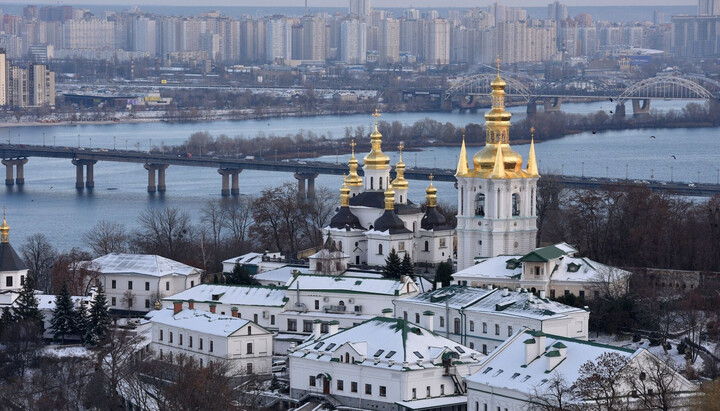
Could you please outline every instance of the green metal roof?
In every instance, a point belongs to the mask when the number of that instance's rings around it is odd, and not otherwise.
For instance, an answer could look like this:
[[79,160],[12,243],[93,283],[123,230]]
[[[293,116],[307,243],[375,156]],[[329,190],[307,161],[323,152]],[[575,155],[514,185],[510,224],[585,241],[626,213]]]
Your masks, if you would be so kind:
[[555,246],[549,246],[547,247],[541,248],[533,251],[527,254],[520,258],[520,261],[527,262],[547,262],[565,255],[567,254],[559,248]]

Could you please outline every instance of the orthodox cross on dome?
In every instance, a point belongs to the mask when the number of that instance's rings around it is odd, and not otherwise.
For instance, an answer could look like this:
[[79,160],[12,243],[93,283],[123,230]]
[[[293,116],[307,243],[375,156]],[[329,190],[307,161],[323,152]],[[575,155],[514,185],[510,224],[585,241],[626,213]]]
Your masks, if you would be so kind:
[[534,126],[531,126],[530,131],[531,133],[531,137],[535,137],[534,136],[535,129]]
[[404,149],[404,145],[402,142],[398,145],[397,149],[398,148],[400,155],[402,155],[402,150]]
[[374,118],[375,116],[375,127],[377,130],[378,120],[378,119],[381,115],[378,110],[377,107],[372,115]]
[[496,60],[495,60],[497,68],[497,73],[499,77],[500,74],[500,66],[501,60],[499,55],[498,53]]
[[430,172],[429,179],[431,182],[431,184],[434,178],[434,175],[431,173]]
[[351,145],[352,155],[354,158],[354,151],[356,144],[353,138],[352,140],[351,138],[350,147]]

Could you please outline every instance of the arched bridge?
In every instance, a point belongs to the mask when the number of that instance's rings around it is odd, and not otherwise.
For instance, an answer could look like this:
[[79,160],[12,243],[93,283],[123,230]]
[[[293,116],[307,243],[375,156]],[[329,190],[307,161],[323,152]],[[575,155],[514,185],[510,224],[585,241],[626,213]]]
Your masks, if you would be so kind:
[[[694,100],[720,99],[720,83],[702,75],[692,74],[690,75],[662,75],[635,82],[616,77],[604,76],[591,76],[569,77],[562,80],[541,82],[526,77],[502,76],[508,85],[505,92],[511,101],[514,99],[528,105],[528,113],[535,113],[537,104],[542,101],[546,111],[559,110],[563,99],[593,99],[597,100],[608,99],[617,103],[619,115],[624,113],[623,105],[630,99],[633,103],[633,112],[637,114],[649,112],[649,103],[652,98]],[[469,76],[454,84],[444,92],[445,103],[462,109],[475,108],[482,101],[486,100],[491,91],[490,84],[497,74],[479,74]]]

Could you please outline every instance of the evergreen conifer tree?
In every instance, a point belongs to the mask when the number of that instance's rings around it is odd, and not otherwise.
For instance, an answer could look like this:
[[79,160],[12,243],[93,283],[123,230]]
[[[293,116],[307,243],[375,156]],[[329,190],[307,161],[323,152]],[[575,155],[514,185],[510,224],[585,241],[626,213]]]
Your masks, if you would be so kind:
[[85,304],[81,302],[76,311],[75,316],[75,323],[74,325],[75,331],[80,337],[82,344],[87,343],[89,326],[89,321],[88,312]]
[[246,285],[259,285],[259,283],[249,272],[245,267],[238,264],[234,266],[233,272],[229,274],[225,274],[225,284]]
[[8,306],[7,306],[2,309],[0,316],[0,336],[14,323],[16,322],[15,316]]
[[53,317],[51,321],[51,328],[55,339],[60,338],[63,345],[65,342],[65,337],[72,334],[76,333],[77,319],[77,313],[73,306],[73,302],[66,285],[65,284],[55,299],[55,308],[53,311]]
[[90,306],[86,336],[85,340],[89,344],[95,345],[101,342],[107,336],[111,321],[108,310],[107,298],[104,292],[103,286],[99,284],[95,298],[91,301]]
[[448,262],[443,262],[439,264],[436,270],[435,283],[440,282],[443,287],[449,286],[452,280],[452,276],[453,272],[452,264]]
[[402,263],[399,257],[394,248],[393,248],[386,258],[385,265],[383,268],[383,277],[396,279],[400,278],[401,272],[402,266],[401,268]]
[[411,259],[409,253],[406,252],[402,260],[401,265],[401,274],[409,277],[414,278],[414,273],[415,275],[413,264]]
[[28,320],[36,322],[42,328],[44,317],[38,307],[38,301],[35,296],[34,283],[31,277],[27,276],[23,284],[23,287],[20,291],[17,299],[15,300],[13,313],[14,320]]

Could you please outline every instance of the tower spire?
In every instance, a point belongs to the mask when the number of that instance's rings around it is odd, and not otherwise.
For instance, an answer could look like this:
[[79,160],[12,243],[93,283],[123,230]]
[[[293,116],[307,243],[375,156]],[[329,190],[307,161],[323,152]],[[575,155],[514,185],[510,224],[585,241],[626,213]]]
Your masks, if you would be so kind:
[[364,159],[364,167],[372,169],[389,169],[390,167],[389,162],[390,160],[388,156],[382,152],[382,135],[378,129],[378,119],[381,115],[377,109],[371,116],[375,117],[375,128],[371,135],[371,151]]
[[393,210],[394,212],[395,204],[395,192],[393,189],[393,182],[390,182],[387,186],[387,188],[384,193],[384,196],[385,210]]
[[457,168],[455,176],[462,176],[468,173],[469,170],[466,150],[465,139],[465,133],[463,129],[462,143],[458,163]]
[[350,191],[350,189],[345,181],[346,179],[345,177],[342,185],[340,189],[340,203],[341,207],[349,207]]
[[501,179],[506,177],[502,149],[498,148],[496,154],[493,170],[489,178],[496,178]]
[[349,161],[349,172],[348,176],[344,178],[344,182],[347,186],[352,187],[361,187],[363,183],[362,178],[358,175],[357,171],[358,167],[358,161],[355,156],[355,148],[356,144],[353,138],[350,143],[351,149],[351,157]]
[[7,224],[6,219],[6,209],[4,205],[3,207],[3,221],[1,226],[0,224],[0,243],[9,243],[9,234],[10,226]]
[[539,174],[536,162],[536,158],[534,144],[534,131],[536,130],[532,126],[530,130],[531,132],[531,141],[530,150],[528,158],[528,163],[526,171],[531,177],[539,177]]
[[398,161],[395,167],[396,173],[396,177],[392,183],[394,189],[401,190],[406,190],[408,187],[408,181],[404,178],[405,166],[404,162],[402,160],[402,150],[404,149],[404,145],[402,142],[398,145],[399,157]]
[[426,190],[426,203],[427,207],[436,207],[437,203],[437,189],[433,186],[432,182],[434,178],[432,172],[429,176],[430,184]]

